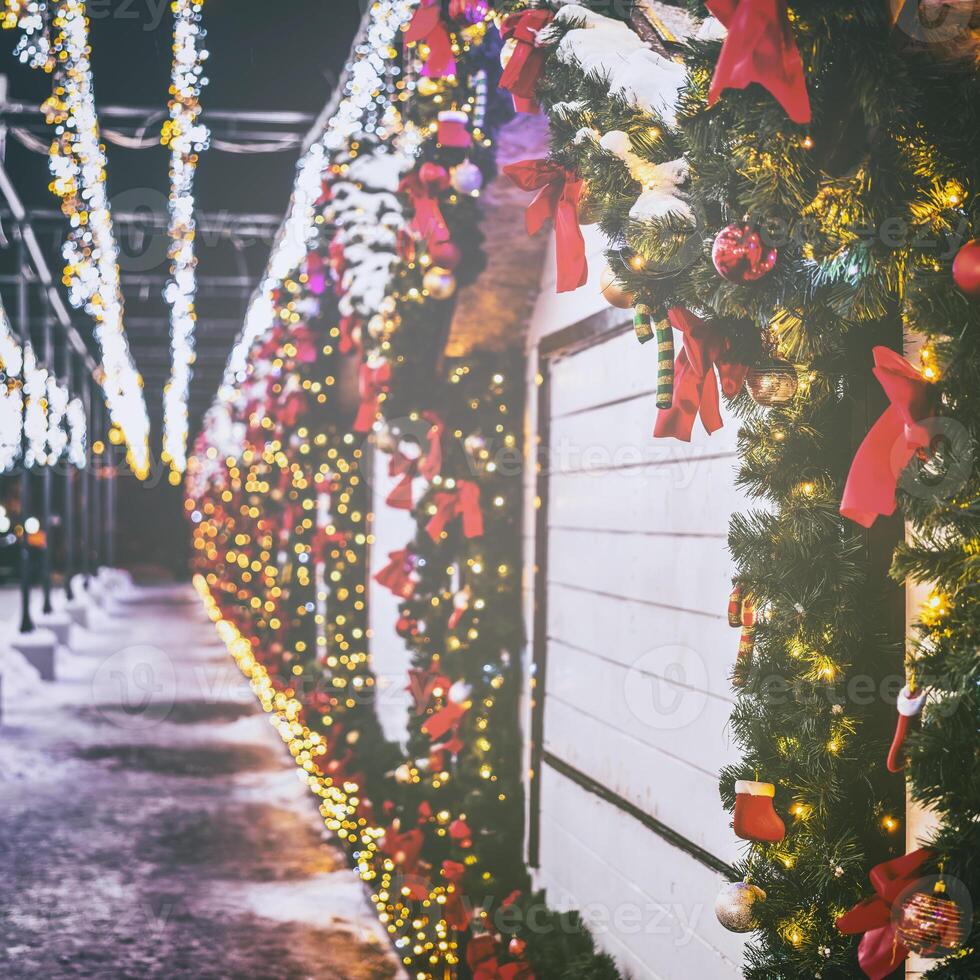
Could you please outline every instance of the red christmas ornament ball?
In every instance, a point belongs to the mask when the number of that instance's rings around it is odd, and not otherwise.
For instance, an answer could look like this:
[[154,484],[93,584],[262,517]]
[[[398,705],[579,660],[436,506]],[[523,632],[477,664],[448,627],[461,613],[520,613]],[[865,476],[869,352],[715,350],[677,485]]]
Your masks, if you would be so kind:
[[747,283],[757,281],[773,270],[778,257],[777,249],[764,247],[758,232],[750,224],[731,224],[722,229],[716,237],[712,249],[712,261],[717,271],[723,278],[736,283]]
[[972,239],[964,244],[957,253],[952,266],[952,273],[955,284],[965,295],[972,299],[980,299],[980,239]]
[[429,249],[429,254],[434,265],[451,270],[455,269],[461,260],[461,252],[458,246],[452,241],[446,241],[444,242],[433,242]]
[[956,902],[939,894],[917,890],[902,902],[895,925],[898,936],[909,949],[918,954],[935,957],[955,952],[964,944],[968,931],[964,926],[964,912]]
[[527,943],[519,937],[514,936],[510,941],[508,947],[510,954],[516,958],[520,958],[524,956],[527,948]]
[[396,632],[400,637],[405,638],[414,637],[418,631],[418,625],[417,620],[412,617],[402,615],[399,617],[396,623]]

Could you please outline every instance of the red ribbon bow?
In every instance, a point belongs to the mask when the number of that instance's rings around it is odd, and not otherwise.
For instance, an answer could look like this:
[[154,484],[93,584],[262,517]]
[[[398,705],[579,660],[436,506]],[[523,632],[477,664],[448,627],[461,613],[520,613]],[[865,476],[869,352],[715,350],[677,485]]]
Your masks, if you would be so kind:
[[456,64],[452,51],[451,39],[441,14],[441,0],[421,0],[404,35],[405,46],[422,41],[430,48],[421,73],[428,77],[442,77],[456,73]]
[[358,433],[365,433],[370,431],[378,415],[381,395],[386,391],[391,378],[391,370],[389,362],[383,361],[375,368],[366,363],[361,365],[359,373],[359,391],[361,400],[358,412],[353,425],[353,432]]
[[391,490],[386,500],[387,505],[395,509],[411,510],[413,506],[413,482],[416,476],[421,476],[430,482],[440,472],[442,465],[442,451],[441,442],[445,424],[435,412],[425,412],[422,417],[431,424],[426,436],[428,447],[418,458],[412,459],[397,451],[393,454],[389,463],[389,476],[401,476],[400,482]]
[[399,192],[407,194],[411,201],[414,212],[412,227],[420,239],[430,242],[444,242],[450,239],[449,229],[440,208],[439,195],[450,187],[450,177],[446,168],[430,162],[425,162],[418,169],[403,177],[398,188]]
[[431,715],[420,729],[434,742],[441,739],[451,731],[456,731],[466,713],[469,709],[467,705],[452,701],[448,701],[446,705]]
[[863,933],[858,949],[858,962],[865,974],[872,980],[881,980],[893,973],[908,956],[910,952],[897,935],[893,921],[893,905],[920,875],[921,870],[932,854],[928,849],[922,849],[878,865],[870,873],[870,879],[876,895],[861,902],[836,921],[838,931],[848,935]]
[[873,351],[875,365],[873,372],[884,390],[891,404],[872,427],[856,452],[843,494],[839,513],[865,527],[871,527],[879,515],[891,515],[897,507],[896,493],[898,478],[919,449],[928,448],[931,441],[929,431],[919,423],[931,415],[935,399],[930,385],[915,368],[897,353],[886,347],[878,346]]
[[554,19],[554,14],[551,10],[534,9],[508,15],[501,24],[500,33],[505,40],[513,37],[517,43],[511,57],[501,75],[499,86],[512,94],[516,111],[534,113],[539,111],[535,96],[536,86],[545,66],[546,50],[537,46],[537,34]]
[[534,975],[526,961],[500,965],[496,955],[497,944],[492,935],[486,934],[470,938],[467,948],[467,962],[472,972],[473,980],[534,980]]
[[400,598],[405,599],[409,598],[414,594],[415,584],[411,576],[414,567],[409,549],[402,549],[389,553],[389,563],[374,576],[374,580]]
[[783,107],[794,122],[807,123],[811,121],[811,109],[804,76],[802,60],[788,18],[786,0],[706,0],[708,9],[728,30],[709,90],[709,105],[713,105],[726,88],[744,89],[752,83],[758,83],[767,89]]
[[655,437],[673,437],[683,441],[690,441],[695,420],[699,413],[706,431],[710,434],[722,427],[718,388],[715,377],[715,368],[720,379],[722,391],[731,398],[745,381],[747,366],[719,363],[730,343],[719,330],[686,309],[678,307],[667,311],[671,325],[683,333],[683,347],[675,362],[675,381],[672,407],[659,412],[654,431]]
[[578,220],[578,205],[584,184],[572,171],[543,159],[523,161],[505,166],[503,170],[515,185],[526,191],[539,190],[525,211],[526,228],[529,235],[535,234],[549,218],[553,219],[556,245],[557,291],[562,292],[574,290],[585,284],[589,275],[584,242]]
[[484,530],[479,487],[471,481],[459,480],[454,489],[437,492],[434,497],[436,512],[428,522],[426,529],[433,541],[437,541],[450,522],[458,516],[462,519],[463,533],[466,538],[482,537]]

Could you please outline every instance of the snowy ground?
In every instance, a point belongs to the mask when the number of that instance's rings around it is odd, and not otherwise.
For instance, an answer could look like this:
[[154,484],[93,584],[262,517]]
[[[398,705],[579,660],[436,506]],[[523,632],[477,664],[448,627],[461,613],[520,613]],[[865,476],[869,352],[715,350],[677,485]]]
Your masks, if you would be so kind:
[[18,654],[4,652],[18,598],[11,590],[0,590],[0,669],[3,679],[0,731],[0,978],[326,978],[336,980],[370,980],[400,975],[360,884],[326,837],[312,797],[297,779],[286,750],[262,713],[188,587],[138,589],[120,616],[99,615],[94,630],[74,630],[74,652],[59,651],[57,683],[43,685]]

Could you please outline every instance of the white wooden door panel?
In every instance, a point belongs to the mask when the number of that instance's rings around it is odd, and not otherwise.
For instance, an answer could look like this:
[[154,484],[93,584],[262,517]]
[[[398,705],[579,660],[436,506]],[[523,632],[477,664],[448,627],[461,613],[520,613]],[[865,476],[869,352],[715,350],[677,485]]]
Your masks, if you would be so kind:
[[[654,463],[599,473],[584,471],[553,473],[550,480],[549,503],[549,524],[559,528],[604,529],[639,535],[655,535],[666,538],[689,535],[710,536],[723,540],[727,538],[729,509],[736,467],[735,458],[727,456],[682,460],[676,466]],[[596,499],[601,494],[602,508],[596,511]]]
[[555,355],[548,365],[548,444],[540,457],[547,479],[546,511],[535,509],[536,484],[528,486],[528,513],[547,515],[546,537],[527,540],[530,570],[542,566],[546,625],[534,634],[546,660],[538,814],[540,846],[537,882],[549,888],[549,900],[580,908],[656,908],[672,929],[634,929],[625,922],[599,930],[599,940],[632,976],[680,980],[738,976],[744,942],[718,925],[712,907],[723,877],[714,866],[735,861],[741,851],[718,797],[717,770],[738,758],[727,726],[733,702],[729,679],[740,635],[728,626],[726,614],[733,567],[726,543],[730,514],[751,505],[735,488],[737,424],[723,409],[724,427],[709,437],[698,420],[690,443],[654,439],[656,351],[639,347],[628,330],[576,352]]
[[680,540],[652,542],[644,536],[618,534],[602,531],[575,531],[552,527],[549,532],[548,584],[559,584],[637,600],[652,599],[662,605],[681,610],[725,610],[731,589],[732,565],[724,538],[700,538],[691,536]]
[[[592,924],[598,942],[618,959],[622,968],[638,977],[657,977],[666,980],[721,980],[738,977],[744,939],[723,929],[714,917],[713,901],[724,880],[721,875],[691,860],[685,853],[655,835],[633,818],[550,770],[544,773],[542,813],[542,880],[547,882],[549,898],[557,904],[580,909]],[[699,816],[692,800],[689,808],[691,821]]]
[[[671,648],[671,662],[676,662],[683,650],[694,651],[704,664],[705,692],[724,700],[731,700],[728,671],[736,657],[739,635],[719,613],[685,612],[653,603],[637,601],[554,586],[550,591],[548,610],[548,641],[574,646],[628,667],[633,665],[648,651],[667,646]],[[693,670],[687,670],[688,677],[693,676]]]

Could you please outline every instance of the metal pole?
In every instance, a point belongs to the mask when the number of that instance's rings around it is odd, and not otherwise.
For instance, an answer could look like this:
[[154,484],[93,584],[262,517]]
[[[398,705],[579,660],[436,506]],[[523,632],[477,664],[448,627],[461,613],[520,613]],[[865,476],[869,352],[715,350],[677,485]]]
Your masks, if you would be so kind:
[[[102,564],[102,494],[101,489],[102,467],[102,457],[93,451],[92,457],[93,467],[91,490],[92,497],[91,518],[91,541],[93,574],[97,574]],[[100,392],[96,388],[93,392],[94,397],[93,414],[94,427],[92,435],[93,445],[97,442],[101,442],[103,431],[103,407],[100,396]]]
[[31,509],[31,473],[28,464],[28,437],[25,423],[27,406],[26,385],[27,378],[26,365],[26,351],[31,341],[29,322],[29,302],[27,274],[27,260],[23,230],[19,227],[18,242],[18,261],[20,272],[18,287],[18,323],[22,347],[21,385],[23,410],[21,426],[20,520],[22,529],[20,548],[21,597],[21,633],[31,633],[35,629],[30,610],[32,577],[31,554],[26,525]]
[[[51,590],[52,540],[53,480],[52,463],[42,466],[42,498],[41,533],[43,544],[40,555],[41,563],[41,578],[43,597],[42,610],[45,616],[53,613]],[[45,362],[49,369],[54,371],[54,344],[50,303],[45,293],[43,334]]]
[[116,568],[116,460],[110,443],[106,450],[107,456],[107,466],[104,471],[105,475],[105,559],[107,567],[111,569]]
[[[75,503],[74,499],[75,489],[75,477],[73,463],[66,458],[63,488],[63,587],[66,600],[71,603],[75,598],[72,581],[75,571]],[[75,388],[74,369],[74,358],[71,345],[65,344],[63,379],[69,393],[69,398],[73,397]]]
[[81,386],[81,396],[83,400],[86,424],[86,463],[80,474],[80,489],[79,512],[81,528],[81,570],[85,590],[89,588],[92,570],[91,539],[91,491],[92,471],[94,464],[94,455],[92,451],[93,416],[91,400],[91,391],[87,376],[83,376]]

